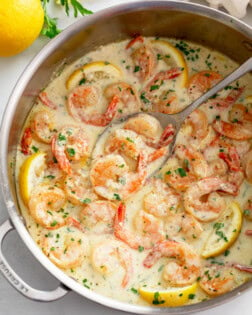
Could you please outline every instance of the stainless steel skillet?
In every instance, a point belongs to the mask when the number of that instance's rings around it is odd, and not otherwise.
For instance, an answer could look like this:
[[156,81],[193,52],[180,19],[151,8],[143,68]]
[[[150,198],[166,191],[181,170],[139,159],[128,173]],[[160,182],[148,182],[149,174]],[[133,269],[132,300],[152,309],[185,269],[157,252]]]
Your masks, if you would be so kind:
[[123,5],[104,10],[92,16],[83,19],[71,26],[46,46],[41,51],[28,66],[20,78],[10,97],[2,120],[0,141],[1,175],[1,182],[6,208],[11,218],[0,226],[0,245],[10,230],[16,229],[20,237],[39,262],[54,276],[63,284],[59,288],[51,292],[45,292],[33,289],[18,276],[7,262],[0,248],[0,269],[6,278],[20,293],[34,300],[47,301],[53,301],[65,295],[69,290],[73,290],[82,296],[107,306],[124,311],[142,314],[183,314],[195,312],[216,306],[238,296],[245,290],[252,287],[252,281],[246,283],[233,291],[214,299],[196,304],[172,309],[147,307],[132,305],[114,300],[100,295],[87,289],[66,275],[49,261],[34,242],[27,230],[24,220],[20,214],[15,185],[15,180],[10,167],[10,162],[15,162],[16,150],[22,127],[35,99],[29,96],[27,92],[33,90],[38,90],[44,87],[53,75],[57,71],[66,64],[70,63],[91,50],[108,43],[128,38],[135,33],[139,33],[145,36],[155,36],[174,37],[194,41],[220,51],[240,63],[252,56],[252,28],[226,14],[199,5],[174,1],[142,1]]

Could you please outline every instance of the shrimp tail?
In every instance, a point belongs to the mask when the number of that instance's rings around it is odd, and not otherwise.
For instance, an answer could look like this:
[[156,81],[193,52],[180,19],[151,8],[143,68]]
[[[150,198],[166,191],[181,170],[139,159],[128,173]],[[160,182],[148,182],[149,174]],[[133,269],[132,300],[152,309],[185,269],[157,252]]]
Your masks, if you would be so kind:
[[240,264],[233,264],[232,266],[238,270],[250,273],[252,273],[252,268],[251,266],[247,266]]
[[138,36],[134,36],[134,37],[126,46],[126,50],[132,47],[136,42],[140,42],[143,43],[144,41],[143,37],[140,35],[136,35]]
[[166,155],[168,149],[166,147],[162,147],[149,154],[148,158],[148,162],[150,163],[153,162],[158,159],[165,155]]
[[175,134],[175,130],[172,124],[169,124],[164,130],[160,138],[159,142],[159,146],[161,147],[169,145],[172,142],[173,138],[174,134]]
[[225,161],[229,167],[231,171],[236,171],[234,172],[241,171],[240,163],[240,159],[236,149],[234,146],[232,146],[228,148],[228,154],[223,152],[221,152],[219,153],[219,157]]
[[245,233],[245,235],[250,236],[252,236],[252,230],[246,230]]
[[42,91],[44,92],[39,93],[38,98],[39,96],[40,101],[46,106],[50,108],[55,110],[57,109],[57,105],[52,102],[48,97],[46,92]]
[[24,155],[28,155],[30,152],[30,148],[29,148],[31,144],[32,140],[32,131],[30,127],[27,127],[24,131],[23,138],[22,136],[21,143],[21,151]]
[[69,175],[73,174],[72,173],[72,171],[70,163],[64,151],[64,148],[61,149],[63,150],[59,150],[57,147],[57,135],[55,135],[52,139],[52,144],[51,142],[52,148],[52,152],[54,152],[54,155],[57,160],[57,161],[59,164],[60,168],[64,171]]

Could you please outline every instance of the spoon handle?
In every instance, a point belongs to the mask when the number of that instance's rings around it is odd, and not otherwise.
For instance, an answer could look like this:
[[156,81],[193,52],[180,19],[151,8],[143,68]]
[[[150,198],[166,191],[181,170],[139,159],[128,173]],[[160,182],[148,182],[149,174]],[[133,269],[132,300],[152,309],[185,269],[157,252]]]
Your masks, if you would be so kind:
[[216,93],[224,88],[231,83],[250,71],[252,71],[252,57],[251,57],[234,71],[217,84],[212,88],[196,100],[190,105],[186,108],[180,113],[180,120],[183,120],[189,115],[197,108],[203,103],[216,94]]

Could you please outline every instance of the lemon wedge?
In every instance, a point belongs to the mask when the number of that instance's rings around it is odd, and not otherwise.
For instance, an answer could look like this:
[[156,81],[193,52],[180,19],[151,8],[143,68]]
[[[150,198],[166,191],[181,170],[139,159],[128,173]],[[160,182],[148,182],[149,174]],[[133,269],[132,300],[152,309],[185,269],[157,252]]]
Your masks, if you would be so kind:
[[244,101],[245,103],[245,105],[252,104],[252,95],[250,95],[246,97]]
[[71,89],[81,84],[82,80],[88,79],[89,80],[95,81],[100,79],[101,78],[118,78],[122,76],[122,72],[120,68],[117,66],[111,63],[103,61],[95,61],[97,62],[93,62],[86,64],[80,68],[74,71],[68,78],[66,82],[66,87],[67,89]]
[[197,290],[198,286],[197,282],[196,282],[191,285],[183,287],[178,287],[170,288],[166,290],[158,291],[154,289],[151,289],[143,287],[139,288],[138,292],[142,298],[150,304],[154,306],[163,307],[174,307],[181,306],[187,303],[188,303],[189,300],[194,298],[196,290]]
[[20,169],[19,180],[20,193],[25,204],[27,205],[29,200],[30,194],[33,187],[39,182],[40,182],[43,176],[44,170],[46,166],[45,162],[45,158],[46,154],[41,152],[39,152],[32,155],[25,160]]
[[180,51],[167,41],[163,40],[152,40],[151,43],[154,49],[157,49],[161,54],[161,58],[166,62],[169,64],[174,64],[174,65],[183,69],[182,73],[180,76],[181,87],[186,87],[188,80],[188,68],[185,60],[183,55]]
[[242,212],[238,203],[232,202],[225,211],[223,215],[219,218],[218,222],[213,223],[213,229],[208,238],[204,246],[201,256],[204,258],[214,257],[222,253],[233,244],[239,235],[241,229],[242,223]]

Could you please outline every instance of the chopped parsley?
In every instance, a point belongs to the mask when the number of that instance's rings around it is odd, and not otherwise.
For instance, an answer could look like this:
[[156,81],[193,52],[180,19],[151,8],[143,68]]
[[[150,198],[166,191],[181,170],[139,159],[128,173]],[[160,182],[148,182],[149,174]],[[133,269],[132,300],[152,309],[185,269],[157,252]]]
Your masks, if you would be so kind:
[[141,252],[145,251],[144,250],[144,247],[139,245],[138,247],[138,251]]
[[91,203],[92,200],[88,198],[86,198],[82,200],[82,203],[87,204]]
[[39,148],[37,148],[37,147],[33,145],[32,148],[32,149],[36,154],[39,150]]
[[180,175],[180,177],[186,177],[187,175],[186,171],[182,168],[177,168],[179,169],[175,170],[176,173]]
[[114,199],[120,201],[121,201],[121,198],[119,194],[115,193],[114,194]]
[[134,71],[134,73],[140,71],[140,66],[135,66]]
[[153,305],[158,305],[166,303],[165,302],[165,300],[162,300],[160,297],[160,296],[159,292],[155,292],[154,294],[154,298],[152,302]]
[[75,150],[72,148],[67,148],[67,151],[70,157],[74,157],[75,155]]

